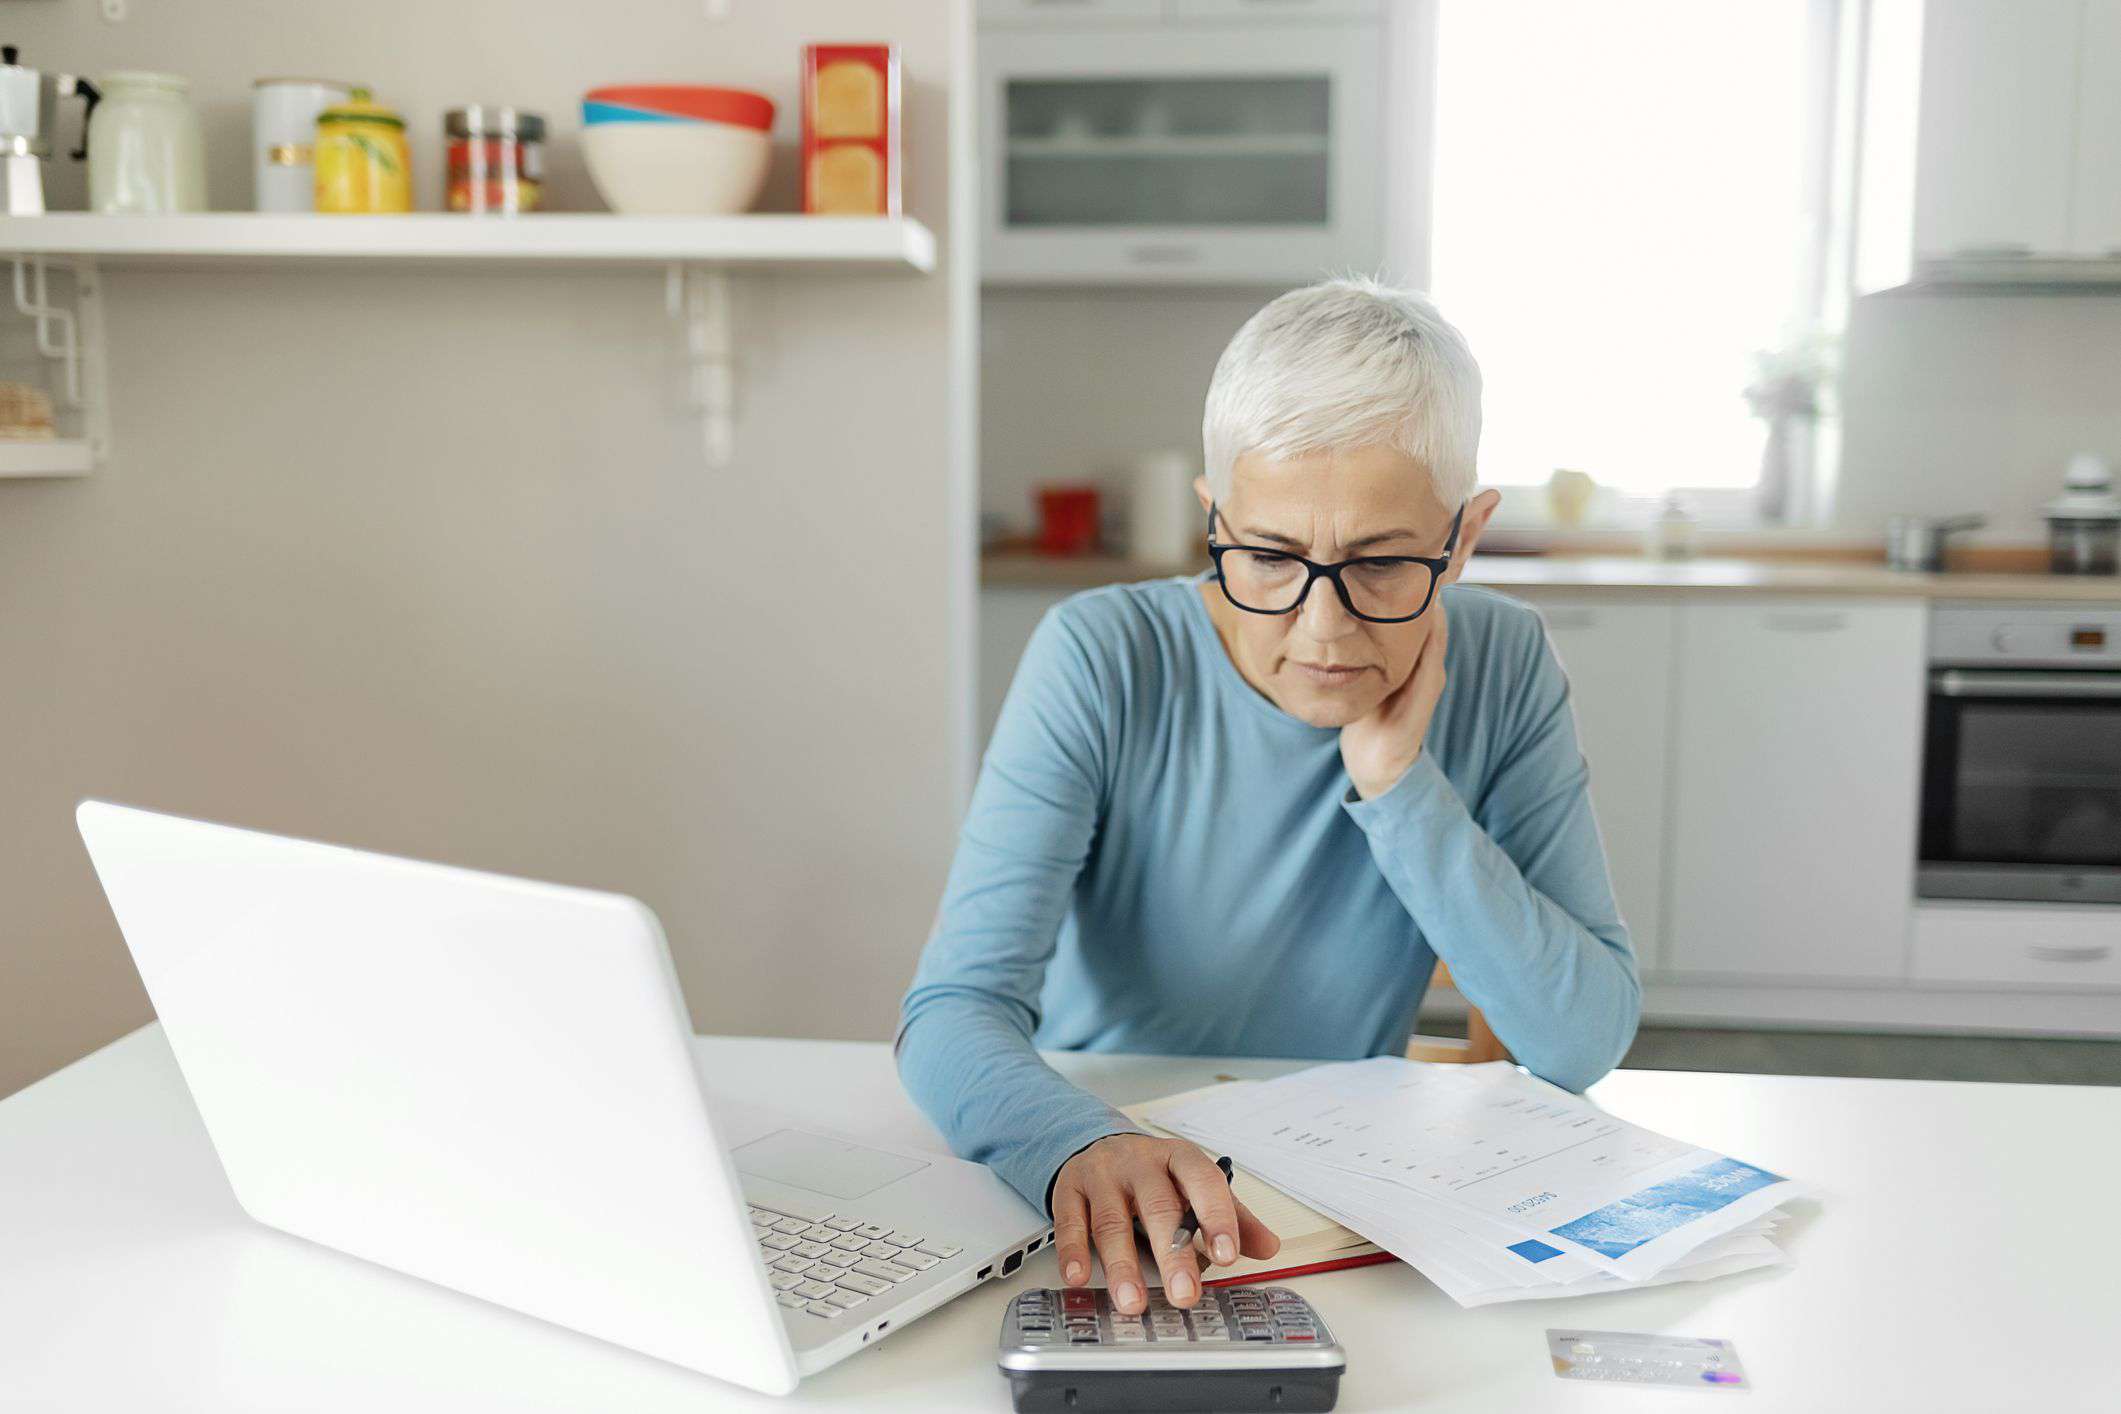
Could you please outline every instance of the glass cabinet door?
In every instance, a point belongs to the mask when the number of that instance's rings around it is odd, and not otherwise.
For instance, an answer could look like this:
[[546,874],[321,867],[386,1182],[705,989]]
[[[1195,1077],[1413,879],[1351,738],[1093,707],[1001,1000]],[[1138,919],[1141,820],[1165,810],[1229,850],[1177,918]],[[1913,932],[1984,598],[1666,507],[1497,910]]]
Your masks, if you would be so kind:
[[995,281],[1153,278],[1296,281],[1330,270],[1372,266],[1382,245],[1375,26],[1338,25],[1214,34],[1131,33],[1123,44],[1113,35],[988,36],[983,43],[987,78],[985,275]]
[[1088,79],[1015,78],[1006,82],[1005,221],[1011,229],[1083,226],[1306,226],[1324,229],[1329,221],[1330,155],[1330,79],[1322,73],[1313,75]]

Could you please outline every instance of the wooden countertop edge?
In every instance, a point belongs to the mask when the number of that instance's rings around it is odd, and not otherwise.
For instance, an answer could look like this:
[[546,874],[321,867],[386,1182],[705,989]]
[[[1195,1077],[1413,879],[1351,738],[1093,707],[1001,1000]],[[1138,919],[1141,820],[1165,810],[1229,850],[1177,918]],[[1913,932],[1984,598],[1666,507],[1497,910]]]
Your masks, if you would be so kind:
[[[1978,572],[1923,574],[1892,571],[1877,563],[1798,562],[1785,558],[1718,557],[1666,562],[1619,556],[1496,557],[1474,560],[1465,582],[1523,595],[1554,594],[1615,596],[1816,594],[1849,597],[1914,597],[1944,601],[1985,601],[2121,603],[2121,577]],[[1081,589],[1195,573],[1206,567],[1134,561],[1121,557],[1047,557],[1017,553],[983,555],[980,577],[984,588]]]

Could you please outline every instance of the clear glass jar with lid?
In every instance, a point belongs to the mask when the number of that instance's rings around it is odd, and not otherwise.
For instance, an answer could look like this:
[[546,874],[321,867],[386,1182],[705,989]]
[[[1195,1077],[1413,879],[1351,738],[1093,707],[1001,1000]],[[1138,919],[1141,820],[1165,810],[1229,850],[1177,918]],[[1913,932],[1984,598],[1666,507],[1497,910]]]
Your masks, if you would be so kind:
[[450,110],[444,115],[447,162],[446,204],[449,211],[474,214],[510,214],[533,211],[541,205],[544,170],[545,121],[540,115],[505,106],[471,105]]

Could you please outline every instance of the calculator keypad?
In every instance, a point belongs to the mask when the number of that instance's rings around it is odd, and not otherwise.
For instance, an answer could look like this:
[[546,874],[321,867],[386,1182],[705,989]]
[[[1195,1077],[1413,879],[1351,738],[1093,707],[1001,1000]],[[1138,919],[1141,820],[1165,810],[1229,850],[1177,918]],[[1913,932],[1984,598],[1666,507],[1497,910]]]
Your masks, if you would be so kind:
[[1284,1288],[1238,1288],[1207,1288],[1199,1304],[1189,1310],[1171,1304],[1161,1290],[1150,1290],[1146,1311],[1133,1317],[1115,1311],[1104,1291],[1077,1289],[1033,1289],[1015,1298],[1011,1308],[1012,1342],[1036,1349],[1095,1347],[1138,1348],[1173,1342],[1197,1345],[1317,1345],[1331,1340],[1301,1296]]

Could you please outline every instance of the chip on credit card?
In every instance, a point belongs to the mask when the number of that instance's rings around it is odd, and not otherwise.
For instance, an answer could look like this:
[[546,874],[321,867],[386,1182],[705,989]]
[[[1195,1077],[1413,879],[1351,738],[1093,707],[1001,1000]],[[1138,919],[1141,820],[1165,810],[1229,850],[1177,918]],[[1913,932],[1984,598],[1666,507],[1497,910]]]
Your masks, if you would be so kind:
[[1751,1388],[1734,1345],[1727,1340],[1630,1332],[1550,1329],[1546,1333],[1554,1371],[1560,1378],[1605,1383],[1627,1383],[1717,1390],[1741,1390]]

